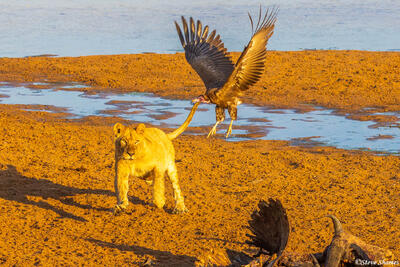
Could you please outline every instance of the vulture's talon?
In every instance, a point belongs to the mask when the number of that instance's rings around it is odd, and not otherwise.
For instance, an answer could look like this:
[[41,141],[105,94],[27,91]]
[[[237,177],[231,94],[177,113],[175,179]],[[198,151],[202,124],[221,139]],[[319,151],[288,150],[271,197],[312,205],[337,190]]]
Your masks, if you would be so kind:
[[230,127],[227,131],[226,136],[226,138],[228,138],[232,131],[232,130]]
[[208,139],[211,135],[212,136],[216,134],[216,126],[214,126],[210,131],[207,136]]
[[219,122],[218,120],[210,131],[207,137],[208,139],[211,135],[212,136],[216,134],[216,130],[219,123]]
[[226,133],[226,138],[230,137],[228,136],[231,135],[232,131],[232,128],[233,120],[231,120],[230,124]]

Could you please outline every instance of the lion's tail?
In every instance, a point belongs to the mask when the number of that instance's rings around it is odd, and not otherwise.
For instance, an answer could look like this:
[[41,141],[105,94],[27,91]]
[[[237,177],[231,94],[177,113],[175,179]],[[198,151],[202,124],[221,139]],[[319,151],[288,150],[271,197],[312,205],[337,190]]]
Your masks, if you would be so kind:
[[198,102],[194,104],[188,116],[183,124],[178,128],[174,131],[168,134],[167,133],[167,137],[171,140],[175,139],[177,137],[186,130],[186,129],[190,123],[197,108],[200,103]]

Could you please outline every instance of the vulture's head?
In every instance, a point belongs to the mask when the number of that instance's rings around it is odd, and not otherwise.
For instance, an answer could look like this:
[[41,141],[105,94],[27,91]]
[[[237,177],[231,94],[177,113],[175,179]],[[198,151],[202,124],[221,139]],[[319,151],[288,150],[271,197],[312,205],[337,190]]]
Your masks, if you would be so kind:
[[202,95],[198,96],[199,97],[193,99],[192,101],[193,105],[195,103],[204,103],[208,104],[210,103],[210,99],[206,96],[205,95]]

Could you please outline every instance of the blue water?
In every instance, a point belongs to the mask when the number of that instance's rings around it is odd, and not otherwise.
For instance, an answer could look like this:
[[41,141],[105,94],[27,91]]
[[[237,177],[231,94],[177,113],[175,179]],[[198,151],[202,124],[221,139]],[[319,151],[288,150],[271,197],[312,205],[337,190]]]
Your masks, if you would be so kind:
[[268,45],[268,49],[277,50],[327,49],[347,49],[393,51],[400,51],[400,0],[325,0],[315,1],[311,0],[283,1],[274,0],[266,1],[253,0],[205,1],[196,0],[192,1],[169,1],[153,0],[149,1],[103,0],[37,0],[33,1],[17,0],[0,0],[0,57],[20,57],[44,54],[54,54],[62,56],[76,56],[102,54],[140,53],[145,52],[172,53],[182,50],[172,21],[180,19],[181,15],[192,16],[201,20],[217,30],[229,51],[241,51],[250,39],[250,27],[247,12],[256,13],[260,2],[264,5],[280,5],[280,11],[275,32]]
[[[364,149],[394,153],[400,153],[400,130],[398,122],[384,127],[374,127],[374,122],[353,120],[337,115],[331,110],[317,108],[313,111],[302,113],[289,109],[273,109],[243,104],[238,107],[238,119],[234,124],[232,135],[228,140],[233,141],[256,139],[279,140],[292,140],[294,144],[308,144],[314,142],[346,149]],[[107,93],[99,93],[91,96],[78,91],[64,90],[82,87],[78,84],[47,84],[51,89],[30,89],[30,85],[13,85],[5,83],[0,83],[0,94],[7,97],[0,98],[0,104],[26,104],[49,105],[66,108],[72,118],[78,118],[92,115],[103,116],[116,116],[136,122],[143,122],[158,126],[174,128],[181,124],[186,118],[192,105],[189,100],[176,100],[160,98],[148,93],[127,93],[123,94]],[[214,105],[201,104],[190,125],[192,127],[206,127],[210,130],[215,121]],[[368,140],[379,135],[385,135],[392,136],[392,139],[386,139]],[[400,119],[400,113],[395,112],[381,115],[394,115]],[[227,128],[219,127],[218,133],[224,134]],[[225,124],[229,124],[229,116]]]

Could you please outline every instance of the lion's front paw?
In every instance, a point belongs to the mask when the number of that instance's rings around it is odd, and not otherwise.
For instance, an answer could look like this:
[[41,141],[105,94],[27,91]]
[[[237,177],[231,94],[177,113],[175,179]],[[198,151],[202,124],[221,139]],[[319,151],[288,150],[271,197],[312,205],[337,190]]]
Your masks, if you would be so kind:
[[113,213],[114,215],[118,215],[124,212],[125,212],[125,210],[126,208],[121,205],[116,205],[113,209]]
[[182,207],[175,207],[173,211],[173,214],[180,214],[187,213],[188,211],[188,209],[184,206]]

